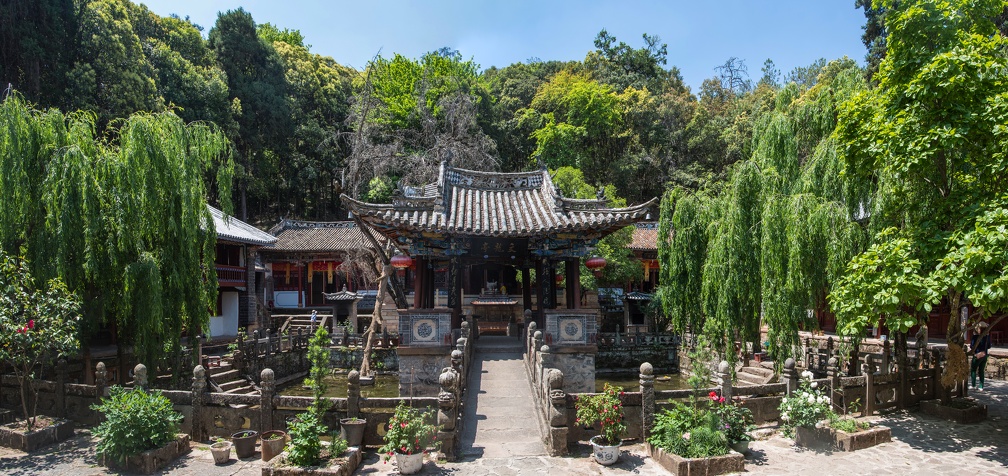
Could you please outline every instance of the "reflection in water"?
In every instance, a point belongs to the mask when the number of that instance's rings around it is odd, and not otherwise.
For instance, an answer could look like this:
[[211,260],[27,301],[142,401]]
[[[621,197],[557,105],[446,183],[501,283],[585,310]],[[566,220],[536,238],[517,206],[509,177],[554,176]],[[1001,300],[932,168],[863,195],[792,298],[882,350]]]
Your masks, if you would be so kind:
[[[621,388],[625,391],[635,392],[639,391],[639,376],[628,374],[617,374],[613,375],[596,375],[596,392],[603,392],[605,382]],[[670,375],[662,375],[656,376],[654,383],[654,391],[686,389],[691,388],[686,381],[686,378],[678,374],[672,374]]]
[[[394,398],[399,397],[398,382],[398,376],[394,374],[380,374],[376,376],[374,386],[361,386],[361,396],[373,398]],[[324,380],[328,387],[324,397],[347,398],[347,381],[346,372],[341,372],[336,375],[327,376]],[[278,393],[284,396],[313,396],[312,391],[303,385],[303,378],[292,382]]]

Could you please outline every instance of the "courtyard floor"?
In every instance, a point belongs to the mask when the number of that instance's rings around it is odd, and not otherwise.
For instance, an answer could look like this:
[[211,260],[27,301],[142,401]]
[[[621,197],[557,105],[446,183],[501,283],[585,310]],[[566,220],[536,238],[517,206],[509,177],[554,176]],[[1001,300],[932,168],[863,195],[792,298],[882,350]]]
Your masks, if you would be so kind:
[[[1008,382],[988,381],[985,391],[972,393],[976,398],[989,405],[989,418],[980,424],[961,425],[931,418],[918,413],[894,413],[878,418],[878,423],[892,427],[893,442],[852,453],[812,451],[794,447],[792,440],[776,435],[752,443],[744,474],[763,475],[801,474],[828,475],[892,474],[1008,475]],[[620,461],[614,468],[604,468],[591,461],[589,448],[585,445],[577,446],[569,457],[550,457],[540,454],[538,429],[527,428],[524,441],[514,441],[516,436],[511,429],[501,428],[494,431],[464,434],[461,461],[452,463],[427,461],[421,475],[498,475],[569,474],[573,475],[616,474],[658,475],[667,473],[648,457],[640,444],[626,444]],[[0,447],[0,474],[16,476],[41,475],[95,475],[118,474],[99,466],[90,433],[85,430],[70,440],[30,455]],[[215,465],[206,444],[195,444],[192,452],[165,469],[161,474],[202,476],[259,475],[263,464],[258,457],[238,460],[219,466]],[[398,474],[392,462],[384,464],[376,453],[370,451],[355,474],[364,475]],[[499,365],[500,356],[486,356],[480,363],[488,375],[509,378]],[[487,419],[478,409],[468,416],[467,424]],[[481,435],[495,433],[504,441],[498,442]],[[499,386],[487,381],[488,389]]]

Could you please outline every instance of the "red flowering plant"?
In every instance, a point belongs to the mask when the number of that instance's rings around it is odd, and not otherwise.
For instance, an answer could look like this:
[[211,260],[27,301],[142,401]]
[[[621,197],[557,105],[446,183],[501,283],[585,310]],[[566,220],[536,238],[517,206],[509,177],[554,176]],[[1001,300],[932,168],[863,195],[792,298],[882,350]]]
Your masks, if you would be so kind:
[[71,293],[58,278],[47,282],[45,288],[38,287],[31,274],[29,265],[22,258],[13,258],[0,251],[0,360],[10,364],[20,384],[21,390],[21,403],[26,430],[30,431],[36,427],[37,388],[34,384],[35,373],[40,367],[51,365],[59,358],[74,353],[78,348],[78,323],[80,319],[80,303],[75,294]]
[[575,401],[576,411],[576,424],[590,426],[600,422],[601,426],[600,436],[606,446],[618,446],[621,442],[621,438],[626,429],[623,419],[624,418],[623,405],[621,398],[623,391],[606,382],[603,393],[578,396]]
[[750,410],[742,406],[737,402],[730,401],[723,397],[712,391],[709,395],[712,409],[719,419],[719,431],[724,433],[729,443],[733,443],[752,440],[748,432],[755,428],[752,414]]
[[410,455],[423,452],[430,446],[436,445],[437,426],[426,422],[435,419],[433,412],[423,412],[418,409],[407,406],[405,401],[400,401],[394,414],[389,421],[388,427],[383,439],[385,443],[378,451],[384,454],[385,462],[395,453]]

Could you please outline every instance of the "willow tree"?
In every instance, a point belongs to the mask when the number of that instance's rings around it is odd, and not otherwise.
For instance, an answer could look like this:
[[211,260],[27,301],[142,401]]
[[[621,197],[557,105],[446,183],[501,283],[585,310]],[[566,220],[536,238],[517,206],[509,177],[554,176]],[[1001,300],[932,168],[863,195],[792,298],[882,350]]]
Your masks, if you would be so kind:
[[84,113],[64,115],[56,111],[37,111],[15,94],[0,104],[0,199],[5,205],[0,213],[0,244],[7,253],[28,256],[36,279],[60,278],[84,300],[85,325],[93,330],[99,323],[114,324],[121,344],[132,344],[137,358],[151,366],[179,352],[181,333],[200,334],[205,330],[216,301],[216,277],[213,271],[216,236],[207,205],[208,189],[205,179],[212,171],[217,173],[216,185],[222,197],[229,197],[232,170],[226,139],[209,124],[186,124],[172,113],[133,115],[108,132],[114,141],[96,139],[95,115]]
[[704,211],[708,198],[705,194],[684,194],[682,189],[675,189],[666,193],[661,202],[658,236],[658,251],[660,263],[660,285],[656,293],[665,314],[669,316],[672,328],[680,334],[690,330],[694,333],[703,328],[704,318],[701,298],[702,268],[707,252],[707,217]]
[[[1008,137],[1004,126],[1008,112],[1008,39],[998,33],[992,20],[1004,11],[1004,0],[919,0],[881,3],[888,11],[885,20],[887,53],[875,77],[879,87],[856,96],[842,105],[836,133],[848,176],[873,185],[874,195],[863,205],[870,215],[873,230],[895,227],[916,245],[913,256],[919,263],[918,275],[931,275],[942,260],[954,253],[959,235],[973,228],[978,216],[1005,196],[1008,165],[1005,149]],[[952,310],[958,310],[964,298],[973,299],[969,278],[957,281],[935,280],[945,286],[941,291]],[[963,346],[960,319],[950,319],[946,333],[951,348]],[[966,369],[965,354],[953,353],[946,371]],[[946,376],[943,382],[959,381],[965,376]]]

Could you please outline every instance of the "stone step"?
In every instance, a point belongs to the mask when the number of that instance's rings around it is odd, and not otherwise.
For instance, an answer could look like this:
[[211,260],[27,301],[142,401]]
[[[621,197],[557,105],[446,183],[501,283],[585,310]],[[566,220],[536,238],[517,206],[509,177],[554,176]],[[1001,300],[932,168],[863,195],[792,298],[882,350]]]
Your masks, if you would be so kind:
[[254,387],[246,383],[246,385],[239,387],[233,388],[224,392],[224,393],[244,395],[259,394]]
[[214,372],[218,369],[211,369],[210,374],[214,381],[219,383],[241,378],[238,370],[231,368],[221,371]]
[[222,383],[218,384],[224,392],[228,392],[228,391],[233,389],[245,387],[248,385],[246,381],[239,379],[240,380],[235,380]]
[[750,373],[751,373],[764,378],[771,378],[774,376],[774,372],[772,368],[768,368],[758,367],[748,366],[750,367],[745,367],[741,370]]
[[756,385],[761,385],[764,383],[762,379],[751,374],[745,373],[738,373],[736,376],[737,383],[741,385],[747,386]]

